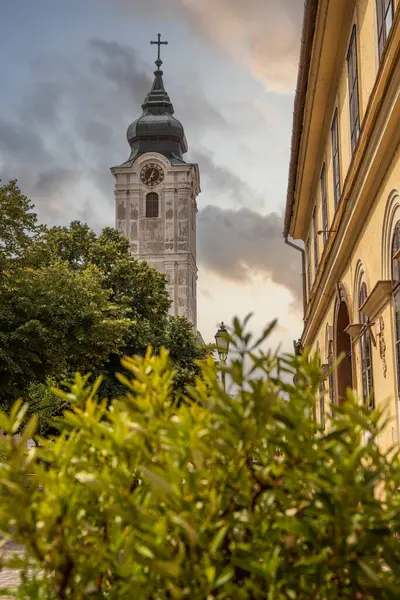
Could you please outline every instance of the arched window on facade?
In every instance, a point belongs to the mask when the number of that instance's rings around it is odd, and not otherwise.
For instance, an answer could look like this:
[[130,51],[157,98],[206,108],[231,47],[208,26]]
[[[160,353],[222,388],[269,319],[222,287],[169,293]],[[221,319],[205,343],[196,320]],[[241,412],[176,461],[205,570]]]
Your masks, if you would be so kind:
[[391,257],[392,255],[392,274],[391,272],[393,291],[393,304],[395,327],[395,347],[397,370],[398,392],[399,394],[400,386],[400,267],[398,255],[400,248],[400,220],[396,224],[392,240]]
[[335,348],[334,352],[336,361],[342,357],[336,369],[335,376],[335,401],[340,407],[346,398],[348,388],[353,389],[353,351],[351,339],[347,331],[350,321],[349,311],[346,291],[342,285],[340,288],[340,299],[336,304],[335,313]]
[[158,218],[159,214],[159,198],[157,193],[152,192],[147,194],[146,199],[146,218]]
[[366,284],[364,281],[361,285],[359,295],[359,319],[361,326],[360,342],[361,358],[362,384],[363,400],[365,405],[368,401],[368,409],[374,409],[373,386],[372,350],[371,336],[368,317],[361,311],[361,307],[368,297]]

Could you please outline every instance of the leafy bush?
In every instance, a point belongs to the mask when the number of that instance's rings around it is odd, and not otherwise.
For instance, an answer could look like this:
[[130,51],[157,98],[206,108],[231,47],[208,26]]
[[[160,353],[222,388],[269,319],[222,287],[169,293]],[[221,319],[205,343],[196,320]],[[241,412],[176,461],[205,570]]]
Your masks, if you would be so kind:
[[[61,436],[27,452],[23,444],[35,431],[35,416],[31,419],[18,442],[9,435],[1,439],[1,449],[6,458],[0,466],[0,526],[2,533],[25,545],[27,554],[21,561],[24,575],[16,598],[51,599],[129,598],[148,599],[321,599],[392,599],[400,597],[400,542],[396,535],[400,526],[400,467],[397,453],[383,454],[374,442],[384,424],[378,412],[368,413],[350,393],[346,404],[337,408],[326,432],[312,418],[319,381],[318,358],[279,356],[257,350],[269,331],[256,344],[236,321],[232,342],[235,359],[227,371],[228,378],[235,383],[238,393],[235,399],[222,390],[212,359],[201,366],[203,375],[191,390],[186,402],[176,405],[173,399],[173,372],[166,352],[124,359],[123,365],[132,375],[124,380],[126,395],[110,404],[97,398],[99,384],[88,386],[88,378],[77,375],[69,393],[60,394],[72,405],[60,422]],[[12,435],[24,420],[26,408],[18,403],[10,416],[0,414],[0,427]],[[285,382],[294,371],[306,382],[295,387]],[[371,434],[371,443],[363,445],[365,431]]]
[[64,398],[60,397],[56,390],[57,384],[55,380],[48,378],[45,383],[32,383],[27,390],[27,398],[28,408],[25,423],[34,414],[36,418],[36,436],[41,437],[47,437],[58,434],[55,419],[61,416],[66,409],[70,407],[70,402]]

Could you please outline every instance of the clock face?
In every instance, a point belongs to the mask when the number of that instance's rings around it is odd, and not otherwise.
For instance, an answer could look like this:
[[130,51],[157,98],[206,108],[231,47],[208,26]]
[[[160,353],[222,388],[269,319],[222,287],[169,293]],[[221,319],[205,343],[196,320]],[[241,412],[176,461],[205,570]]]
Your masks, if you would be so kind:
[[162,169],[159,165],[152,163],[146,165],[142,168],[140,176],[143,183],[148,186],[152,187],[157,185],[163,181],[164,177],[164,173]]

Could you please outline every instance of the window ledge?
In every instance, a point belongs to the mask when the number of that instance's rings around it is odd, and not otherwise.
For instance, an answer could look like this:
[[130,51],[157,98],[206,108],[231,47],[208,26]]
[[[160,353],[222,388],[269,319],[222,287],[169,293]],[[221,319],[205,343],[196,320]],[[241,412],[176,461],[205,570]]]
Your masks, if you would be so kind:
[[330,367],[328,363],[325,363],[321,365],[321,375],[323,380],[325,381],[328,377],[330,369]]
[[373,322],[379,314],[380,314],[392,296],[392,281],[388,280],[382,280],[377,282],[373,289],[364,303],[360,308],[360,312],[364,313]]
[[347,332],[351,338],[353,342],[355,341],[360,337],[362,326],[360,323],[353,323],[348,326],[345,330],[346,334]]

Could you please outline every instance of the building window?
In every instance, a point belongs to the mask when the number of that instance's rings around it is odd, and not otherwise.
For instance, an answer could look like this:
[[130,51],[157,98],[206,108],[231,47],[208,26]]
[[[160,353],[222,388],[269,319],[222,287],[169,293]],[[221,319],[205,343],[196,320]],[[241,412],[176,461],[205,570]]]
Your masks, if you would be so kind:
[[331,128],[332,150],[333,176],[334,200],[335,210],[340,198],[341,192],[340,185],[340,168],[339,139],[338,116],[338,111],[336,108],[334,115]]
[[325,429],[325,389],[324,384],[321,380],[319,390],[319,398],[320,418],[320,423],[322,428]]
[[378,40],[378,44],[379,60],[381,60],[386,42],[393,22],[394,14],[394,4],[393,0],[376,0],[377,12]]
[[360,117],[359,100],[357,54],[357,44],[356,27],[354,24],[351,36],[347,59],[349,93],[350,120],[351,146],[352,153],[354,152],[360,131]]
[[329,374],[328,378],[329,392],[329,401],[331,408],[331,412],[333,418],[335,415],[334,407],[335,401],[335,385],[333,369],[333,365],[334,365],[332,356],[331,355],[328,359],[328,366]]
[[362,386],[363,398],[364,404],[368,403],[368,409],[374,409],[373,388],[372,348],[370,329],[369,324],[369,320],[365,314],[361,312],[361,307],[367,299],[367,288],[365,282],[363,282],[360,289],[359,298],[359,319],[361,326],[360,344],[361,354]]
[[321,192],[322,223],[323,235],[323,240],[325,245],[328,238],[328,217],[327,198],[326,175],[326,167],[325,162],[322,169],[320,180]]
[[397,372],[398,394],[400,394],[400,275],[399,260],[396,256],[400,249],[400,221],[398,221],[395,227],[392,242],[392,248],[391,252],[392,256],[392,275],[393,297],[393,303],[395,327],[395,352],[396,356]]
[[307,290],[308,298],[310,297],[311,291],[311,267],[310,246],[310,240],[308,239],[306,243],[306,251],[307,271]]
[[158,218],[159,214],[159,199],[158,194],[152,192],[152,193],[147,194],[146,199],[146,218]]
[[316,206],[314,206],[312,217],[313,233],[314,258],[314,262],[315,276],[316,276],[318,268],[318,263],[319,259],[318,254],[318,240],[317,225],[317,221]]

